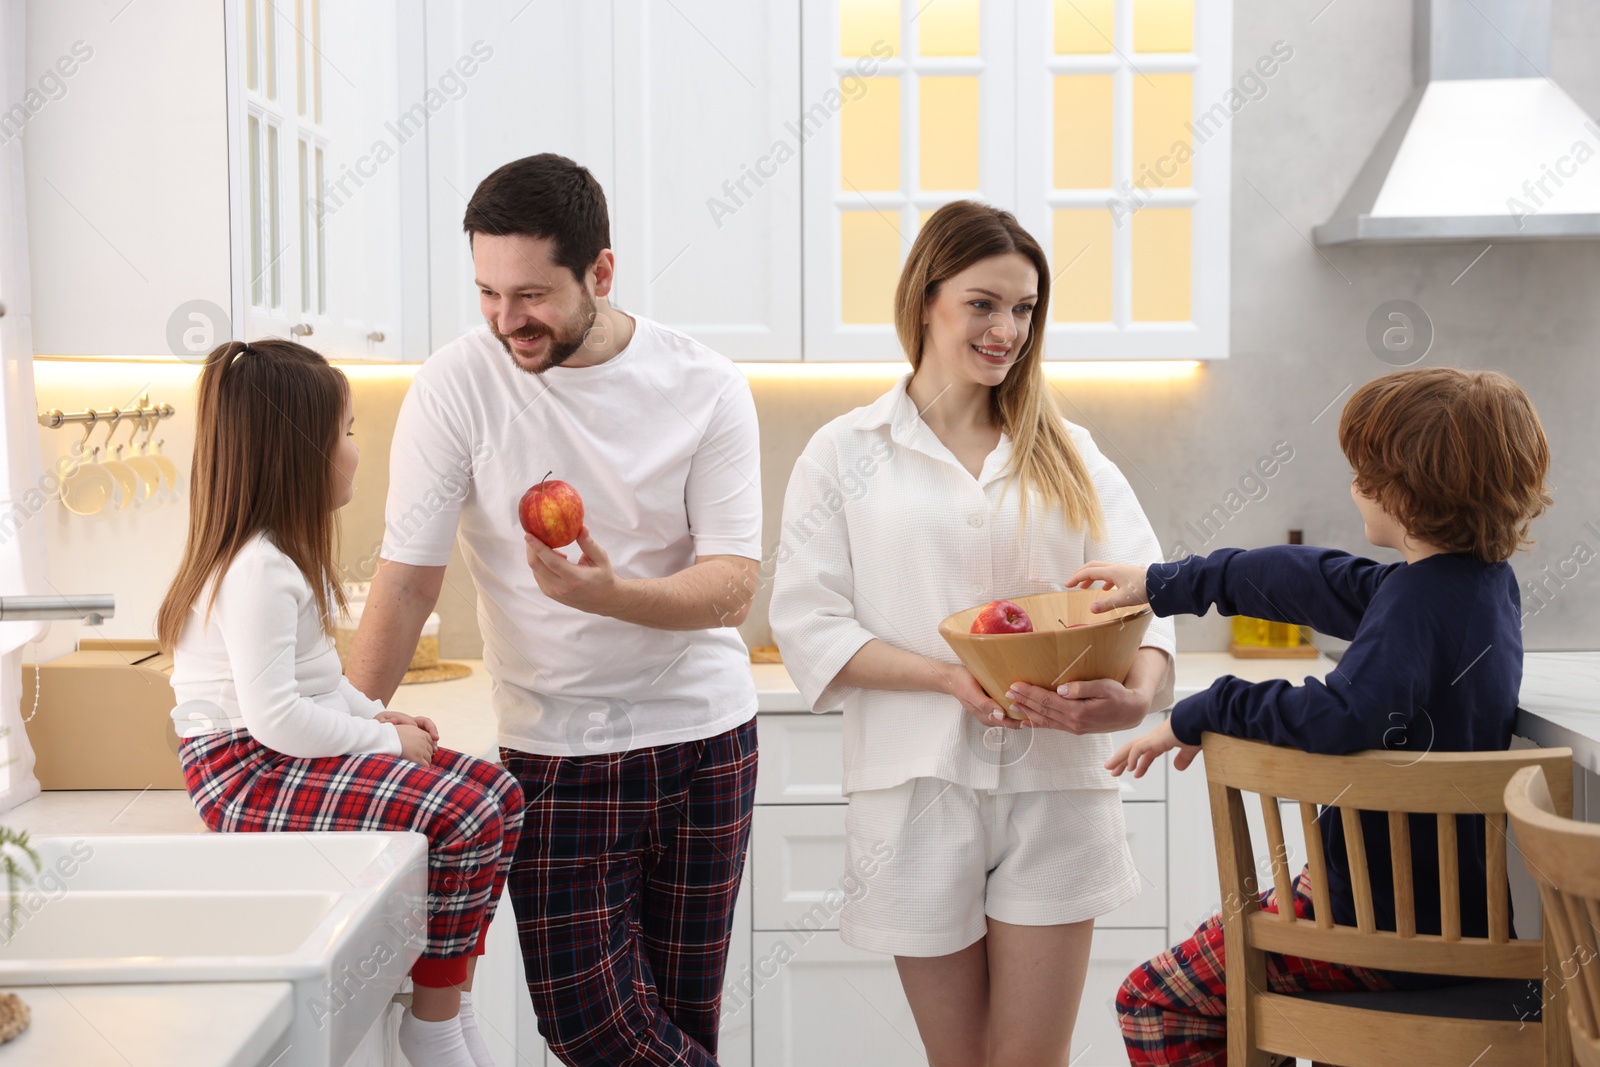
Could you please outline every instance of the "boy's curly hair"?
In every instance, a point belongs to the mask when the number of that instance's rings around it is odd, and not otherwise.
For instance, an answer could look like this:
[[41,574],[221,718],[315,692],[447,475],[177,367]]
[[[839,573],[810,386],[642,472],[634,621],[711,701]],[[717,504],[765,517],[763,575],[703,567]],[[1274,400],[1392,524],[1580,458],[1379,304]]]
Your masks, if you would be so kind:
[[1343,410],[1339,430],[1340,445],[1355,471],[1355,487],[1396,518],[1412,538],[1489,562],[1507,561],[1519,547],[1530,545],[1529,526],[1553,501],[1544,484],[1550,461],[1547,439],[1529,398],[1510,378],[1497,372],[1433,368],[1398,371],[1368,382],[1355,392]]

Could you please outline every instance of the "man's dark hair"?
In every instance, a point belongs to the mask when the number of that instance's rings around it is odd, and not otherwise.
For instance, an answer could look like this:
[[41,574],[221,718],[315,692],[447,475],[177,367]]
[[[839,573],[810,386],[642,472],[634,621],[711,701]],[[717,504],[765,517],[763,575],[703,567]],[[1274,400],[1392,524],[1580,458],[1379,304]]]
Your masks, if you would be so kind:
[[567,157],[544,152],[508,163],[495,170],[477,186],[464,215],[464,231],[470,236],[482,233],[497,236],[518,235],[552,239],[554,262],[568,269],[580,282],[601,251],[610,247],[608,211],[603,189],[590,172]]

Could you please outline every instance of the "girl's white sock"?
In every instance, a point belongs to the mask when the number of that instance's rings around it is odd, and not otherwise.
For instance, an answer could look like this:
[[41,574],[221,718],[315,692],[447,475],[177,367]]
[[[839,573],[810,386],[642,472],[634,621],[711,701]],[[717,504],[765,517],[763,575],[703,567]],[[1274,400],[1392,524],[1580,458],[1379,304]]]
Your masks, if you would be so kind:
[[496,1067],[477,1026],[472,1000],[472,994],[468,991],[462,991],[459,1017],[463,1037],[477,1067]]
[[402,1052],[413,1067],[477,1067],[464,1039],[459,1017],[436,1021],[419,1020],[408,1007],[399,1026],[398,1042]]

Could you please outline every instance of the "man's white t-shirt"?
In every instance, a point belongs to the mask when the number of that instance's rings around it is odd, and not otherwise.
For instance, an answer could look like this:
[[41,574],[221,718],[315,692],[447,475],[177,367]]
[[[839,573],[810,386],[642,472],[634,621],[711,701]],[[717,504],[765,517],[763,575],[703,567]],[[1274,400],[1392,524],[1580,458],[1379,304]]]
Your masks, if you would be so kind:
[[[457,535],[478,594],[478,615],[502,746],[541,755],[580,756],[709,738],[748,721],[757,709],[747,649],[735,628],[664,631],[587,613],[558,603],[541,592],[528,565],[517,505],[525,491],[546,475],[572,484],[584,501],[584,521],[621,579],[667,577],[712,554],[760,558],[761,508],[757,421],[749,386],[732,362],[690,338],[635,315],[635,332],[623,351],[598,367],[554,367],[537,376],[520,369],[487,327],[479,327],[433,354],[419,369],[402,406],[393,439],[383,559],[416,566],[445,566]],[[575,544],[561,550],[572,561],[581,555]]]

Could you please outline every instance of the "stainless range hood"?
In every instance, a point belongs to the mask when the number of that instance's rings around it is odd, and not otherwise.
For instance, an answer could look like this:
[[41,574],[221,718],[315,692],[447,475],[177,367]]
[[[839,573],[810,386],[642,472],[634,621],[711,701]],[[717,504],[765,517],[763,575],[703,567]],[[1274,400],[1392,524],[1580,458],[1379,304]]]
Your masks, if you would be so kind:
[[1600,125],[1547,77],[1550,49],[1550,0],[1416,0],[1413,46],[1416,83],[1331,218],[1313,231],[1317,245],[1438,241],[1600,238]]

